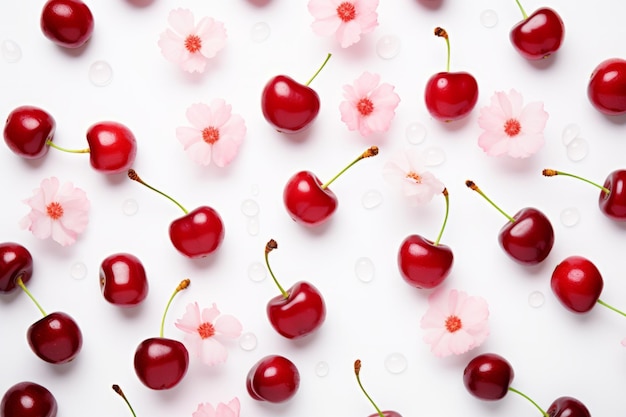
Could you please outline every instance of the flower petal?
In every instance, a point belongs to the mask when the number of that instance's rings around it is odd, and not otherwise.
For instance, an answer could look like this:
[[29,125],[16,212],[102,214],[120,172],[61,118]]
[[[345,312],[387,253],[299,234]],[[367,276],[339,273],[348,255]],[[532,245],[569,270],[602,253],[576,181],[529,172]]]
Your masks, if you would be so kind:
[[221,315],[215,320],[214,324],[216,335],[219,335],[229,339],[234,339],[238,338],[241,334],[242,330],[242,325],[237,318],[231,315]]

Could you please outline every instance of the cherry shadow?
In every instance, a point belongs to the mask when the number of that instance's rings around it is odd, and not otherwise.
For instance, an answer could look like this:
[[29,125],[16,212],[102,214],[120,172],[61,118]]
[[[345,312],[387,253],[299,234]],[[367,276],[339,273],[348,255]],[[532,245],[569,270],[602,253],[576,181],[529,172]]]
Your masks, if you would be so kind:
[[432,10],[437,10],[442,7],[443,3],[443,0],[417,0],[417,3],[426,8]]
[[268,5],[273,0],[248,0],[248,4],[249,3],[254,6],[259,7],[263,7]]
[[[558,54],[552,54],[548,56],[547,56],[542,59],[536,60],[527,60],[529,64],[533,67],[538,70],[546,70],[554,66],[558,59]],[[522,59],[524,59],[523,56]]]
[[149,6],[153,4],[154,2],[154,0],[127,0],[128,3],[133,6],[139,8],[144,8]]
[[607,121],[615,125],[622,125],[626,124],[626,114],[614,115],[602,114],[606,121]]

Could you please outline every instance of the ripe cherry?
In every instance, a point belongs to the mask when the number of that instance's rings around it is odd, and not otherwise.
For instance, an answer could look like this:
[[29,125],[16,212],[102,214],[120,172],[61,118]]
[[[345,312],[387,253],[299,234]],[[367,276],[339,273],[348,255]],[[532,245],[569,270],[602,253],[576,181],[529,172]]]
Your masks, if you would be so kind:
[[13,109],[9,114],[6,120],[3,133],[5,142],[11,151],[20,156],[26,159],[37,159],[46,155],[49,149],[48,145],[52,142],[55,131],[56,125],[55,119],[46,111],[40,108],[28,105],[24,105]]
[[583,403],[577,399],[569,396],[563,396],[556,399],[550,406],[547,411],[547,415],[550,417],[591,417],[591,414],[587,407]]
[[31,253],[23,246],[17,243],[11,242],[5,242],[0,244],[0,293],[10,293],[18,287],[17,282],[18,277],[25,284],[31,279],[33,271],[33,259]]
[[126,253],[116,253],[105,258],[101,263],[99,274],[100,289],[105,299],[112,304],[122,307],[132,307],[138,305],[147,297],[149,288],[146,272],[142,263],[136,256]]
[[278,355],[268,355],[257,362],[248,372],[246,382],[246,387],[249,394],[253,399],[260,401],[266,401],[272,403],[281,403],[290,399],[297,393],[300,382],[300,375],[298,370],[294,363],[285,357]]
[[114,174],[127,171],[135,161],[137,150],[137,144],[135,136],[128,127],[120,123],[112,121],[102,121],[94,124],[88,128],[86,136],[89,145],[90,163],[95,170],[108,174]]
[[361,160],[378,154],[378,147],[372,146],[360,155],[330,180],[323,184],[316,175],[309,171],[301,171],[292,176],[287,183],[283,192],[283,200],[286,208],[291,218],[299,224],[309,227],[319,226],[327,221],[337,208],[338,202],[336,195],[328,188],[330,184],[356,163]]
[[56,417],[58,409],[57,401],[53,394],[45,387],[39,384],[29,381],[24,381],[13,385],[5,392],[0,402],[0,417]]
[[611,58],[603,61],[595,67],[588,82],[587,91],[588,98],[593,106],[602,113],[608,116],[626,114],[626,60],[621,58]]
[[366,397],[375,409],[377,412],[374,414],[372,414],[368,417],[403,417],[398,412],[389,410],[383,411],[379,408],[367,392],[362,384],[360,377],[360,373],[362,362],[361,364],[361,360],[357,359],[354,363],[354,372],[356,376],[357,382],[361,390]]
[[46,37],[58,45],[67,48],[78,48],[87,42],[90,38],[94,29],[94,19],[90,9],[82,0],[48,0],[45,4],[43,8],[40,20],[41,29]]
[[557,12],[551,8],[545,7],[539,8],[529,16],[524,10],[519,0],[515,0],[523,16],[523,20],[516,24],[510,31],[510,40],[517,51],[525,58],[529,60],[536,60],[543,59],[556,52],[560,47],[563,41],[565,31],[563,21]]

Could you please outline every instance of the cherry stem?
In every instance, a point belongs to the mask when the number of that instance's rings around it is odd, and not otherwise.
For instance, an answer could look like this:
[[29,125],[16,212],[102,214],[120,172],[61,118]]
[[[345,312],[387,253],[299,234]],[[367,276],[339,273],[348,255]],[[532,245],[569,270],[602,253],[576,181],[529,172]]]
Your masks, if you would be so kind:
[[442,236],[447,223],[449,211],[449,195],[446,187],[443,191],[442,194],[444,195],[445,201],[445,214],[443,223],[439,233],[434,243],[435,246],[437,246]]
[[162,317],[160,328],[160,332],[159,334],[161,338],[164,336],[164,328],[166,316],[170,306],[173,300],[177,293],[187,288],[190,284],[190,279],[183,279],[179,284],[174,291],[170,297],[166,305],[165,310]]
[[377,146],[372,146],[360,155],[331,179],[321,186],[322,189],[325,189],[340,176],[351,167],[359,161],[366,158],[374,156],[378,154],[379,150]]
[[515,388],[509,387],[508,390],[517,394],[528,400],[530,402],[541,412],[543,417],[549,417],[549,415],[533,400],[528,396]]
[[380,417],[384,417],[384,415],[380,409],[366,391],[361,382],[360,378],[361,360],[357,359],[354,363],[354,371],[356,376],[357,382],[361,390],[372,405],[373,405]]
[[273,280],[277,286],[284,298],[289,298],[289,293],[285,291],[276,278],[270,266],[268,256],[271,251],[278,248],[277,242],[273,238],[265,245],[265,262],[269,272]]
[[516,0],[516,2],[522,14],[524,19],[527,19],[528,17],[528,16],[521,4],[519,0]]
[[175,204],[186,214],[188,214],[188,210],[184,207],[177,201],[170,196],[148,184],[141,179],[134,169],[128,169],[128,177],[132,180],[137,182],[141,184],[155,192],[165,197]]
[[329,60],[332,55],[331,53],[328,53],[326,58],[322,64],[309,80],[305,83],[306,86],[310,86],[308,85],[314,80],[324,67]]
[[564,176],[575,178],[592,185],[602,190],[605,194],[610,194],[610,190],[607,188],[600,185],[599,184],[582,177],[573,174],[555,170],[551,169],[544,169],[542,172],[543,175],[547,177],[555,176],[559,175]]
[[465,183],[467,187],[475,191],[479,194],[495,208],[502,214],[511,222],[514,223],[515,221],[516,220],[505,212],[499,207],[490,199],[480,189],[473,181],[469,180],[468,179]]
[[27,295],[35,304],[44,317],[48,315],[45,311],[25,285],[20,275],[16,280],[16,283]]
[[55,144],[52,140],[47,140],[45,144],[57,150],[69,153],[79,153],[81,154],[86,153],[90,153],[90,149],[89,148],[81,149],[70,149],[64,148]]
[[446,30],[440,27],[436,27],[434,31],[435,36],[442,37],[445,39],[447,47],[447,60],[446,71],[449,72],[450,70],[450,61],[451,51],[449,38],[448,34]]
[[137,417],[135,411],[122,390],[119,385],[115,384],[113,386],[112,384],[112,389],[123,399],[129,408],[131,412],[134,417]]
[[626,313],[608,304],[600,299],[599,300],[598,298],[597,303],[621,315],[626,317]]

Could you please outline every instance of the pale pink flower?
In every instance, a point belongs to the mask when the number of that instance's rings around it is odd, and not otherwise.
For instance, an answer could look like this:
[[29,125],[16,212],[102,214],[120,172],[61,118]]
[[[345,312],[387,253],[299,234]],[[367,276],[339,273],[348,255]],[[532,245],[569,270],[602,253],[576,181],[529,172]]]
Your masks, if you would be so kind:
[[201,311],[197,302],[188,304],[185,312],[182,318],[176,321],[175,326],[186,333],[184,339],[190,352],[200,358],[201,361],[210,366],[226,361],[228,354],[226,347],[221,343],[225,341],[237,339],[241,335],[242,325],[234,316],[221,314],[214,302],[210,308],[206,308]]
[[309,0],[308,7],[309,12],[315,19],[312,25],[312,29],[317,35],[326,36],[334,36],[343,48],[348,47],[356,43],[360,40],[362,34],[366,34],[373,31],[378,25],[378,15],[376,11],[379,1],[377,0]]
[[443,193],[445,187],[443,183],[439,180],[430,172],[424,169],[424,161],[420,154],[413,149],[398,152],[387,161],[383,167],[383,177],[393,186],[398,187],[414,206],[430,202],[434,196]]
[[191,105],[186,112],[186,116],[192,127],[177,127],[176,136],[193,161],[206,166],[213,162],[219,167],[223,167],[231,163],[237,154],[246,133],[246,126],[242,117],[231,113],[231,105],[225,103],[224,99],[214,99],[210,105],[199,103]]
[[213,407],[210,403],[203,403],[199,404],[197,409],[193,414],[192,412],[192,417],[239,417],[240,411],[240,400],[236,397],[226,404],[224,403],[218,403],[217,407]]
[[166,59],[178,65],[184,70],[191,73],[196,72],[202,73],[205,69],[207,62],[212,58],[225,46],[227,37],[224,24],[209,17],[204,17],[195,25],[193,13],[189,9],[178,8],[169,12],[168,22],[171,27],[166,29],[160,36],[158,43],[162,53]]
[[537,152],[544,144],[544,137],[543,132],[549,116],[544,107],[542,102],[532,102],[523,107],[523,96],[513,88],[508,94],[504,92],[497,92],[492,96],[490,106],[482,107],[478,120],[479,126],[486,131],[479,136],[478,144],[488,155],[493,156],[507,155],[514,158],[526,158]]
[[400,101],[400,97],[394,92],[394,86],[386,83],[380,84],[380,76],[377,74],[372,74],[368,72],[364,72],[352,85],[344,85],[344,94],[343,95],[346,100],[340,104],[341,120],[346,123],[349,130],[358,130],[364,138],[374,132],[384,132],[388,130],[392,121],[395,116],[395,110]]
[[431,351],[437,356],[441,357],[453,354],[461,354],[479,346],[484,342],[489,334],[488,318],[489,314],[487,303],[483,298],[476,296],[469,296],[464,292],[453,289],[447,292],[442,288],[438,288],[429,297],[429,308],[421,320],[421,328],[425,330],[424,341],[431,345]]
[[90,204],[85,192],[79,188],[75,188],[71,182],[67,182],[61,185],[57,177],[50,177],[42,181],[39,188],[33,190],[33,196],[23,201],[32,208],[30,213],[22,219],[19,224],[24,229],[31,231],[36,238],[43,239],[51,238],[64,247],[74,243],[78,235],[84,231],[88,223]]

